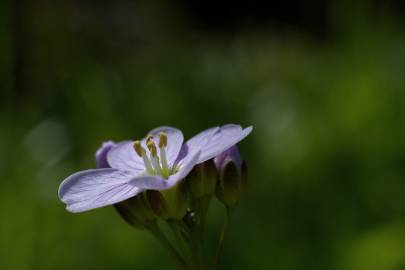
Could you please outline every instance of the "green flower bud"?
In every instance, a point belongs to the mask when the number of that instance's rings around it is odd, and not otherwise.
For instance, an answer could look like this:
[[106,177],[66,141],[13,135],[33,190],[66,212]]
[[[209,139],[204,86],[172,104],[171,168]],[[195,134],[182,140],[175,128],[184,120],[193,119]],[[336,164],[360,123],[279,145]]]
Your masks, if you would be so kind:
[[150,190],[146,191],[147,199],[154,213],[161,218],[165,220],[172,220],[170,219],[180,220],[186,215],[189,204],[189,199],[188,192],[186,188],[185,181],[184,181],[169,189],[160,191],[154,190]]
[[129,224],[139,229],[143,229],[148,226],[148,224],[155,221],[156,217],[153,212],[147,200],[145,192],[142,192],[136,196],[116,204],[114,206],[117,211],[122,218]]
[[217,172],[215,164],[213,160],[209,160],[205,162],[197,165],[196,165],[187,177],[186,180],[188,183],[192,196],[197,199],[201,198],[208,195],[214,195],[217,183]]

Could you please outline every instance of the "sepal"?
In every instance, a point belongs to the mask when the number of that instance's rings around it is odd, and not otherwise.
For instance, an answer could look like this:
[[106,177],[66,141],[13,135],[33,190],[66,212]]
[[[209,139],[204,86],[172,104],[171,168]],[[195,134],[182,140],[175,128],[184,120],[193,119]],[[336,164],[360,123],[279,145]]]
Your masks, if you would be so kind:
[[180,220],[186,215],[189,204],[189,197],[186,185],[184,181],[169,189],[160,191],[154,190],[150,190],[146,191],[147,199],[155,215],[165,220]]
[[186,180],[189,186],[190,191],[194,199],[199,199],[203,197],[213,195],[215,192],[218,177],[217,174],[217,170],[215,164],[213,160],[209,160],[205,162],[197,165],[196,165],[187,177]]
[[148,226],[149,223],[156,221],[156,217],[146,197],[145,191],[136,196],[116,204],[114,206],[117,211],[122,218],[130,225],[135,227],[139,229],[143,229]]

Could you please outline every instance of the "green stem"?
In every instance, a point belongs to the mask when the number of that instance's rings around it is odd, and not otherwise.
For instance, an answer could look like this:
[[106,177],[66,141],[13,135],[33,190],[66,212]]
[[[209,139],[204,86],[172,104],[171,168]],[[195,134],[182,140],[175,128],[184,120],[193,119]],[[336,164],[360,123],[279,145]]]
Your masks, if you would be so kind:
[[205,228],[207,213],[208,213],[208,209],[212,198],[211,194],[200,199],[198,203],[197,202],[200,219],[198,225],[198,229],[199,239],[202,243],[204,239]]
[[201,247],[202,242],[200,238],[199,231],[192,231],[190,237],[190,246],[192,250],[193,257],[196,265],[197,265],[197,269],[201,270],[205,270],[203,257],[202,250],[202,245]]
[[178,252],[177,251],[168,240],[161,231],[156,223],[152,223],[147,226],[147,228],[156,238],[163,246],[175,260],[176,263],[179,269],[183,270],[187,270],[187,268],[185,262]]
[[185,241],[180,222],[175,220],[170,220],[172,221],[168,221],[168,222],[176,240],[181,251],[181,252],[186,259],[186,264],[189,268],[190,269],[196,269],[196,267],[194,263],[192,252],[189,248],[188,244]]
[[222,229],[219,239],[214,264],[214,268],[215,270],[219,269],[219,262],[220,258],[223,248],[224,244],[224,240],[228,229],[232,211],[232,208],[228,206],[226,208],[226,213]]
[[185,233],[183,235],[184,238],[188,244],[190,249],[193,262],[196,269],[201,270],[205,270],[204,265],[202,253],[202,245],[201,247],[202,242],[199,237],[199,232],[198,227],[196,228],[189,228],[185,222],[180,221],[179,224],[183,229]]

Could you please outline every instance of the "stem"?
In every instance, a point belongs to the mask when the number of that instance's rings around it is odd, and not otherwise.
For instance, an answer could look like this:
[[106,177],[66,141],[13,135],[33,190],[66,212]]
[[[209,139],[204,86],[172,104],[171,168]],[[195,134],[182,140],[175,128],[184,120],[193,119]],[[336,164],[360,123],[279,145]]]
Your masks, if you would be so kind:
[[194,264],[192,253],[184,239],[183,233],[182,233],[181,229],[181,225],[178,221],[174,220],[168,221],[168,222],[173,232],[174,236],[183,255],[186,259],[186,265],[191,269],[196,269],[196,267]]
[[212,195],[207,195],[199,200],[197,203],[198,207],[197,207],[199,212],[200,218],[198,225],[198,229],[199,239],[202,243],[204,239],[205,227],[206,223],[206,219],[211,200]]
[[177,265],[179,269],[183,270],[187,270],[186,265],[183,259],[177,251],[167,239],[164,235],[159,228],[156,223],[151,223],[147,228],[156,238],[163,246],[175,260]]
[[204,265],[201,242],[202,244],[202,242],[199,237],[199,233],[198,228],[189,228],[185,222],[181,221],[178,223],[180,227],[182,227],[185,233],[183,234],[184,240],[185,238],[187,242],[191,252],[191,257],[193,261],[195,268],[199,270],[203,270],[205,269]]
[[215,270],[219,269],[219,262],[221,254],[223,249],[224,241],[229,225],[230,220],[232,211],[232,208],[228,206],[226,208],[226,213],[222,229],[219,240],[216,253],[214,264],[214,268]]
[[200,238],[199,231],[192,231],[190,237],[190,247],[192,251],[193,257],[194,260],[197,267],[197,269],[201,270],[205,269],[203,257],[201,244],[202,242]]

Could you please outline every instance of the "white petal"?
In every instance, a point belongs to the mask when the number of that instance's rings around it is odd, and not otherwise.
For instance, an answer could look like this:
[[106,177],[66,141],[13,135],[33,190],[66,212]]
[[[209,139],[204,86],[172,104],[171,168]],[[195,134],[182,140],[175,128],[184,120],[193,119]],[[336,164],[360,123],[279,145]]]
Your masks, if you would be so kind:
[[116,169],[123,170],[132,170],[140,173],[145,170],[145,167],[142,158],[137,155],[133,147],[134,141],[125,141],[116,145],[108,152],[107,157],[108,162],[111,167]]
[[[60,186],[59,191],[59,196],[62,201],[67,204],[67,210],[74,212],[81,212],[117,203],[132,197],[143,191],[145,188],[134,185],[131,181],[135,179],[140,179],[140,177],[134,175],[134,172],[120,171],[115,169],[107,168],[105,169],[97,169],[82,171],[74,174],[65,179]],[[155,177],[146,176],[142,177],[143,181],[156,181]]]
[[241,126],[232,124],[228,124],[223,126],[219,128],[212,128],[202,132],[191,139],[186,143],[190,151],[200,148],[201,152],[198,163],[204,162],[217,156],[246,137],[252,130],[251,126],[242,130]]

